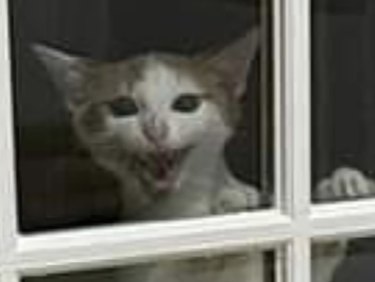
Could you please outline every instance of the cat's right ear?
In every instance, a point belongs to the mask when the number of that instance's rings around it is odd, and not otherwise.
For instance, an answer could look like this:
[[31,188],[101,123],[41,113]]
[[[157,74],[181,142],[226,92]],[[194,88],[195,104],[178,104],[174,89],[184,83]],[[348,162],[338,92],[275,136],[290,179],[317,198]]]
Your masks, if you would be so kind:
[[32,49],[42,63],[46,68],[52,79],[59,89],[59,90],[63,92],[69,108],[73,107],[83,99],[83,92],[80,90],[89,65],[91,61],[87,59],[72,55],[54,48],[39,44],[32,45]]
[[199,54],[196,58],[203,65],[219,72],[225,84],[235,97],[240,97],[246,89],[247,79],[248,72],[249,72],[253,61],[259,48],[260,42],[259,38],[260,36],[258,27],[254,27],[232,43],[218,50],[210,51],[203,54]]

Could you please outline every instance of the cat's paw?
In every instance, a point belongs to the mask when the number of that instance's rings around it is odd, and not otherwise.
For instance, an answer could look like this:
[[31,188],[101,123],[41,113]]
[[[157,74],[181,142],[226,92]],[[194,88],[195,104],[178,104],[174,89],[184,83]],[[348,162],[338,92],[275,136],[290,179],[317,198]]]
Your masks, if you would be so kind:
[[318,201],[331,201],[357,198],[368,197],[375,195],[375,182],[364,175],[361,171],[351,168],[339,168],[333,172],[332,177],[326,178],[319,182],[316,191],[314,195],[314,199]]
[[260,205],[260,196],[258,191],[254,188],[250,186],[242,185],[235,188],[230,188],[222,189],[218,194],[212,211],[216,214],[220,214],[245,211],[258,208]]

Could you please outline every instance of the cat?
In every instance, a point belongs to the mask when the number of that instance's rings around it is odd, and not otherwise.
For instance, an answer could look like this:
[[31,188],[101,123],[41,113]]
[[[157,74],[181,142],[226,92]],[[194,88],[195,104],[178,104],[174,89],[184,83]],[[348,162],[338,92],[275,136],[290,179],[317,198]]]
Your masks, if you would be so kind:
[[[241,182],[234,177],[228,168],[223,157],[224,146],[235,130],[239,119],[241,95],[245,93],[247,76],[258,48],[258,29],[253,29],[244,36],[225,47],[213,52],[189,56],[154,52],[129,58],[116,62],[102,62],[70,54],[61,50],[43,45],[35,45],[33,49],[46,67],[64,97],[76,134],[98,164],[112,173],[121,183],[123,210],[124,218],[148,220],[202,216],[254,209],[260,206],[260,196],[256,188]],[[211,282],[232,282],[234,276],[238,282],[263,282],[263,254],[259,252],[249,252],[241,255],[227,255],[217,258],[190,259],[183,261],[161,262],[137,272],[130,281],[151,282],[186,282],[190,281]],[[364,179],[349,169],[337,171],[332,178],[327,178],[319,185],[315,196],[321,200],[345,196],[349,197],[369,192],[367,186],[353,194],[352,184]],[[318,275],[314,277],[314,282],[328,282],[335,266],[342,259],[341,247],[333,261],[316,260],[313,267],[318,266]],[[124,273],[120,281],[129,281]]]
[[258,30],[254,29],[233,43],[217,52],[188,56],[152,52],[117,62],[100,62],[71,55],[57,49],[37,44],[33,48],[48,70],[59,89],[64,93],[66,105],[70,112],[73,126],[77,135],[97,163],[114,174],[122,184],[123,216],[133,219],[192,217],[254,208],[259,205],[259,194],[256,189],[235,179],[227,167],[222,154],[223,148],[235,129],[239,117],[241,96],[246,89],[246,78],[258,45]]

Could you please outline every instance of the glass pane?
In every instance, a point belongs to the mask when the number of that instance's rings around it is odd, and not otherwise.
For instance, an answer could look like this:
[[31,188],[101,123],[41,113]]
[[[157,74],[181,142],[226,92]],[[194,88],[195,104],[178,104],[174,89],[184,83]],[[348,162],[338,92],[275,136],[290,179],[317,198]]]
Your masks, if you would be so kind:
[[[312,116],[313,144],[312,153],[314,200],[332,201],[336,200],[355,199],[373,196],[375,191],[374,179],[375,157],[375,86],[374,82],[375,62],[375,2],[370,0],[312,0],[312,7],[312,59]],[[333,193],[325,193],[329,186],[334,186]]]
[[12,23],[12,33],[14,100],[20,228],[24,232],[128,221],[197,217],[250,210],[270,206],[272,196],[272,133],[271,8],[268,1],[238,0],[173,1],[103,0],[26,0],[22,1],[9,1]]
[[108,269],[49,275],[40,277],[24,278],[22,282],[125,282],[189,282],[193,281],[198,282],[271,282],[275,281],[275,269],[274,256],[272,252],[268,252],[246,253],[246,252],[215,255],[207,254],[204,256],[186,259],[162,261],[156,263],[152,263]]
[[336,241],[321,243],[317,243],[313,245],[313,282],[352,282],[356,281],[361,282],[370,282],[374,281],[375,273],[374,265],[375,261],[375,242],[374,238],[363,238],[347,241]]

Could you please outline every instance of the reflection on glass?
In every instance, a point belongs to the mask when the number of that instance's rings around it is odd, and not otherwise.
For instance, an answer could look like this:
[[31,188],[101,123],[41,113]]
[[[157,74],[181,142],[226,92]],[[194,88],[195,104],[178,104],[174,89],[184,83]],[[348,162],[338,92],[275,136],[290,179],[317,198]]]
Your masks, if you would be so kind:
[[[375,126],[375,86],[374,82],[375,59],[374,37],[375,7],[373,1],[361,0],[349,0],[345,1],[335,0],[317,0],[312,2],[312,131],[313,135],[312,144],[313,185],[315,186],[314,200],[333,201],[363,198],[373,196],[375,192],[374,178],[375,166]],[[329,186],[334,186],[331,194],[323,191]]]
[[[273,255],[270,252],[265,255],[262,253],[244,253],[246,252],[221,255],[207,255],[203,257],[199,257],[180,260],[161,261],[156,263],[112,269],[108,269],[62,274],[57,274],[40,277],[26,278],[22,279],[23,282],[97,282],[185,282],[234,282],[274,282],[274,264],[272,259]],[[268,256],[267,260],[263,259]]]
[[33,0],[15,4],[10,1],[12,15],[14,84],[20,226],[22,231],[28,231],[121,221],[173,219],[245,211],[270,205],[272,183],[271,116],[270,37],[267,1],[214,1],[157,1],[157,5],[148,1],[109,1],[103,10],[103,1],[60,1]]
[[313,270],[312,274],[314,282],[352,282],[356,281],[365,282],[370,282],[374,281],[375,271],[374,267],[375,259],[375,240],[372,238],[367,238],[363,239],[358,239],[350,241],[337,241],[333,242],[317,243],[313,245]]

